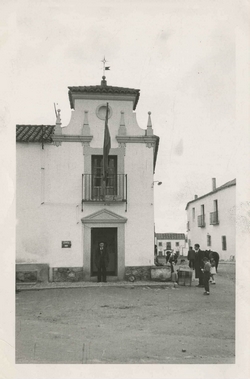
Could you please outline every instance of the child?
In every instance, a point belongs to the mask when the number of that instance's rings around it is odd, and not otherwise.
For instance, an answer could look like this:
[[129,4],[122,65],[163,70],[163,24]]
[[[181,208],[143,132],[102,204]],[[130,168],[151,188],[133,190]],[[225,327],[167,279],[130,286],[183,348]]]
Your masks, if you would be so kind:
[[204,268],[200,270],[203,272],[203,278],[205,290],[204,295],[208,295],[210,294],[209,289],[209,285],[210,273],[211,265],[208,258],[206,257],[205,256],[203,260],[204,262]]
[[214,258],[211,258],[210,262],[211,264],[210,274],[211,276],[210,281],[212,284],[216,284],[214,276],[216,275],[216,264]]

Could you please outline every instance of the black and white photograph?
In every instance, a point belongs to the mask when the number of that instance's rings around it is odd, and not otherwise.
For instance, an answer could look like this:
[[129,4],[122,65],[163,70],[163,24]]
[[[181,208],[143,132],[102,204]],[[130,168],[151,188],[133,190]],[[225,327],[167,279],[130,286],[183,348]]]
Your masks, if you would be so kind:
[[21,0],[17,2],[10,0],[0,4],[2,69],[0,75],[2,84],[0,137],[2,234],[3,240],[2,262],[3,274],[1,280],[3,313],[1,333],[0,377],[7,378],[175,378],[249,378],[249,296],[250,174],[249,84],[249,3],[242,1],[165,0],[151,1]]

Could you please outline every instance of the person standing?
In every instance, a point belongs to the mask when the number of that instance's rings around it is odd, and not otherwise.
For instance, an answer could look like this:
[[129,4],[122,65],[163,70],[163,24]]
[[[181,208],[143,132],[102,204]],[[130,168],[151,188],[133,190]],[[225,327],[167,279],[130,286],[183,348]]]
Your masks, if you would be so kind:
[[196,286],[201,287],[203,287],[204,286],[202,269],[204,268],[204,262],[203,260],[205,255],[204,251],[200,250],[200,246],[199,244],[195,244],[194,248],[195,252],[195,259],[194,263],[195,269],[195,277],[199,279],[199,284]]
[[209,285],[210,273],[211,265],[208,258],[206,257],[204,257],[204,268],[200,270],[203,272],[203,277],[205,290],[204,295],[208,295],[210,294],[209,289]]
[[188,257],[189,263],[189,267],[194,270],[195,266],[194,264],[195,260],[195,252],[192,247],[191,245],[189,248],[187,259]]
[[106,270],[109,263],[109,255],[107,250],[103,242],[100,242],[95,255],[95,263],[98,270],[98,276],[97,281],[99,282],[104,281],[102,282],[107,282],[106,277]]
[[216,284],[215,280],[216,270],[216,263],[214,259],[215,258],[211,258],[210,262],[211,264],[210,274],[211,274],[210,282],[213,284]]

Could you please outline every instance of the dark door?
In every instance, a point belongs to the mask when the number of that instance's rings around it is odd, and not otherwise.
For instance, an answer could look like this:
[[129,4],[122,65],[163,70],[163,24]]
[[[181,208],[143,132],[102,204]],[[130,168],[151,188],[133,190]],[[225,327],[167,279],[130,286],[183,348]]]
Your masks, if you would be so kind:
[[109,264],[107,268],[107,276],[117,276],[117,228],[92,228],[91,231],[91,276],[97,276],[97,269],[94,260],[94,255],[97,249],[100,242],[104,242],[107,249],[109,253]]

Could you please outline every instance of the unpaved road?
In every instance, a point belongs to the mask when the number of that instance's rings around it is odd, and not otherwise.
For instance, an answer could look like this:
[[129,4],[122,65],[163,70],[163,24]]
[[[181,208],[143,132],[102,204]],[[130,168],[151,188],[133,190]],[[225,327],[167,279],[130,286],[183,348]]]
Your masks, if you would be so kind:
[[67,364],[128,363],[199,364],[234,363],[235,355],[235,266],[231,264],[220,264],[217,279],[217,284],[211,287],[211,296],[203,296],[203,289],[195,287],[180,287],[176,289],[168,288],[155,288],[130,286],[125,288],[111,287],[84,288],[43,290],[39,291],[23,291],[17,294],[16,303],[16,363],[63,363]]

